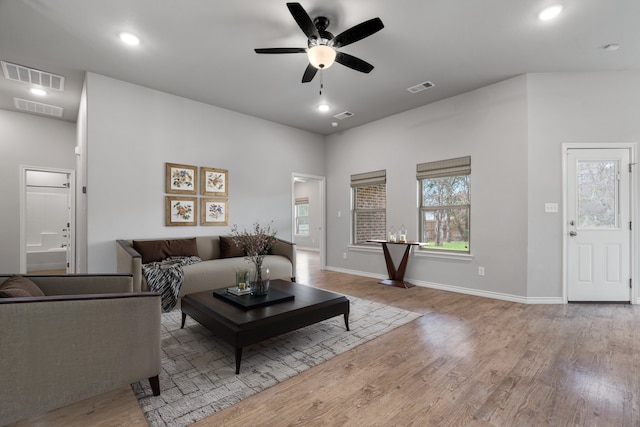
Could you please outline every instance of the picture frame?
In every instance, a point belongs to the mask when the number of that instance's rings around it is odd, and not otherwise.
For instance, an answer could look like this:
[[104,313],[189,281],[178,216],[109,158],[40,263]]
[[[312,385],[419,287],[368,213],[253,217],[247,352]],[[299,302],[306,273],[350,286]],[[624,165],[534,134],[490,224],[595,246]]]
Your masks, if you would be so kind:
[[166,163],[166,193],[173,194],[197,194],[197,184],[198,177],[197,170],[197,166],[170,163]]
[[165,196],[165,212],[166,226],[193,226],[197,225],[197,197]]
[[228,225],[228,209],[229,211],[228,199],[220,198],[201,198],[200,210],[201,216],[200,221],[200,225],[205,226],[224,226]]
[[201,167],[201,195],[219,197],[224,197],[228,196],[228,189],[229,177],[228,170],[224,169]]

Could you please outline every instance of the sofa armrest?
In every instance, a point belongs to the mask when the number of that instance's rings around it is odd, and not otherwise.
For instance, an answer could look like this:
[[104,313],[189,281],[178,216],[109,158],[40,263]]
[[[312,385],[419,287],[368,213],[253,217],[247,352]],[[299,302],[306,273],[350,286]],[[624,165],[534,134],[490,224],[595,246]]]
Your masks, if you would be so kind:
[[0,360],[0,378],[2,382],[0,389],[0,424],[10,423],[25,418],[30,417],[158,375],[160,371],[160,330],[161,314],[159,293],[126,293],[121,294],[63,297],[17,298],[0,304],[0,322],[3,326],[0,342],[3,354]]
[[295,282],[296,270],[296,244],[292,242],[286,241],[278,238],[270,250],[273,255],[280,255],[285,257],[289,259],[292,265],[292,276],[291,280]]
[[[133,292],[133,279],[131,274],[66,274],[64,275],[22,275],[26,278],[34,282],[43,292],[46,296],[55,295],[101,294],[104,293],[129,293]],[[10,276],[6,275],[0,275],[0,284]]]
[[136,293],[142,290],[142,255],[134,249],[129,241],[125,240],[116,240],[117,260],[117,272],[123,274],[131,274],[133,277],[133,289]]

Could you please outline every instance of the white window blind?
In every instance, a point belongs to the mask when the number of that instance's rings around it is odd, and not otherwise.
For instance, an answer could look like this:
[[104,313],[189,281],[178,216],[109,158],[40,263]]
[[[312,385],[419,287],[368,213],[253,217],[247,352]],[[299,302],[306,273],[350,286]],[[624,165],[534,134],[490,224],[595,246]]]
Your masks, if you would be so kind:
[[416,170],[416,176],[418,180],[442,177],[451,176],[455,176],[470,175],[471,171],[471,156],[466,156],[457,158],[418,164]]

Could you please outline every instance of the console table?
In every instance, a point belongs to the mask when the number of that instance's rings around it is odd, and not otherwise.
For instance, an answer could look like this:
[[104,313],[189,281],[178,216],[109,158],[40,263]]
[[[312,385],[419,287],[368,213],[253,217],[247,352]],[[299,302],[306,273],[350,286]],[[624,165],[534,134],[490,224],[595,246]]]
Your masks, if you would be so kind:
[[[416,286],[403,280],[410,253],[413,246],[423,245],[425,243],[417,242],[390,242],[386,240],[368,240],[368,242],[377,243],[382,245],[384,255],[389,278],[378,282],[381,284],[404,288],[408,288]],[[405,245],[405,250],[399,266],[397,269],[389,252],[388,246],[389,244],[398,245]]]

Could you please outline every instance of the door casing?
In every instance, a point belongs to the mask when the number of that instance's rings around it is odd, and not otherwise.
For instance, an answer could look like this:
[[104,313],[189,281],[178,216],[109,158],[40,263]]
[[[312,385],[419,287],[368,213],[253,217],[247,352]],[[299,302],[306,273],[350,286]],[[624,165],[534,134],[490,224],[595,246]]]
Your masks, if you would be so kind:
[[26,166],[22,165],[20,167],[20,259],[19,257],[20,264],[19,269],[21,274],[25,274],[27,271],[26,246],[26,194],[27,190],[26,173],[28,171],[51,172],[55,173],[68,174],[69,178],[70,216],[69,214],[70,222],[69,239],[71,246],[67,254],[67,273],[75,273],[75,176],[75,171],[66,169],[62,169]]

